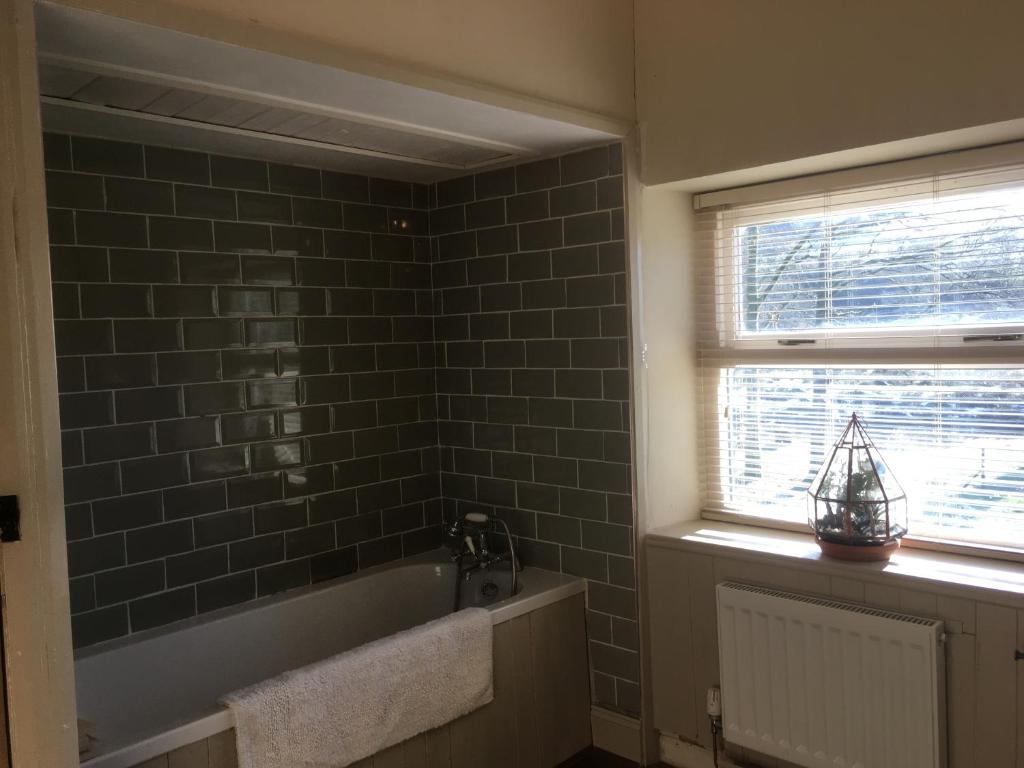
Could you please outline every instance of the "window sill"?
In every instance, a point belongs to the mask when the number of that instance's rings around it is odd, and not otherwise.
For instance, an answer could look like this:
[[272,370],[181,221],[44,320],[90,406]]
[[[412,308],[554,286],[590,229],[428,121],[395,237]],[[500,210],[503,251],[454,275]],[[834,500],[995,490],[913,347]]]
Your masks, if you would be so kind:
[[644,539],[647,546],[724,556],[776,566],[785,566],[818,574],[839,576],[867,582],[914,587],[945,594],[962,593],[967,598],[1024,609],[1024,564],[986,557],[960,555],[907,547],[901,548],[888,563],[857,563],[838,560],[822,555],[811,533],[800,533],[703,519],[667,526],[649,531]]
[[[901,539],[901,550],[925,550],[988,560],[1008,561],[1024,565],[1024,550],[975,542],[956,542],[946,539],[938,539],[910,534]],[[807,523],[784,520],[768,517],[717,512],[712,510],[704,510],[701,517],[706,521],[717,521],[747,527],[764,528],[809,535]]]

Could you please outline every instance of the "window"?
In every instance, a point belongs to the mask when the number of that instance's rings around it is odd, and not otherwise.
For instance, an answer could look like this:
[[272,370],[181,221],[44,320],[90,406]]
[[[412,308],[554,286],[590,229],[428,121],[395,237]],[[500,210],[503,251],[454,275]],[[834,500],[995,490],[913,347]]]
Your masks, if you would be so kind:
[[1024,168],[1003,167],[944,175],[935,174],[884,185],[830,190],[811,195],[721,206],[700,212],[700,337],[704,406],[703,496],[707,511],[793,522],[806,520],[805,490],[853,411],[858,413],[908,495],[911,536],[1024,547]]

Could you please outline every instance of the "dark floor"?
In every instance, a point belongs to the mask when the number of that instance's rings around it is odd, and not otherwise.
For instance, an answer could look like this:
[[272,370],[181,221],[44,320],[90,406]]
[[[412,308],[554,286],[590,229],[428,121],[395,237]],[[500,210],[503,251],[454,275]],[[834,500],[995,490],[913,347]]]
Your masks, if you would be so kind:
[[593,747],[591,747],[559,765],[558,768],[638,768],[640,764]]

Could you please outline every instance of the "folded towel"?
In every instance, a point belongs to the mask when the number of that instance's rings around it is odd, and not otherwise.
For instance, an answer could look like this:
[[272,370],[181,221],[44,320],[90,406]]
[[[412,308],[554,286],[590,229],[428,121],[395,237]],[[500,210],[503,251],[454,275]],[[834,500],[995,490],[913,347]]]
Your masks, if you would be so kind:
[[493,654],[491,614],[486,609],[470,608],[360,647],[232,693],[220,699],[234,714],[239,768],[341,768],[430,729],[442,725],[493,701]]

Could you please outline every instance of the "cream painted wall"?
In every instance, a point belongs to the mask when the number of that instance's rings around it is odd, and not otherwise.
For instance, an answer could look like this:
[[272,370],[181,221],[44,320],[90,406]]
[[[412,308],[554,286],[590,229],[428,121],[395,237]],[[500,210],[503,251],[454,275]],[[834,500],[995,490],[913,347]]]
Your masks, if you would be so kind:
[[629,0],[372,0],[118,0],[61,0],[69,4],[184,31],[203,32],[223,38],[222,32],[229,24],[235,33],[283,33],[327,45],[353,55],[458,82],[464,82],[630,122],[635,118],[633,91],[633,3]]
[[683,180],[919,136],[1024,117],[1024,89],[1019,86],[1024,57],[1019,34],[1024,25],[1024,4],[1016,0],[988,0],[979,4],[957,0],[713,0],[636,0],[638,114],[644,141],[644,183],[653,184]]
[[694,282],[692,196],[675,190],[646,188],[631,196],[631,216],[638,218],[639,242],[631,269],[636,291],[633,304],[640,309],[633,313],[637,440],[638,525],[640,532],[699,517],[698,432],[698,384]]

